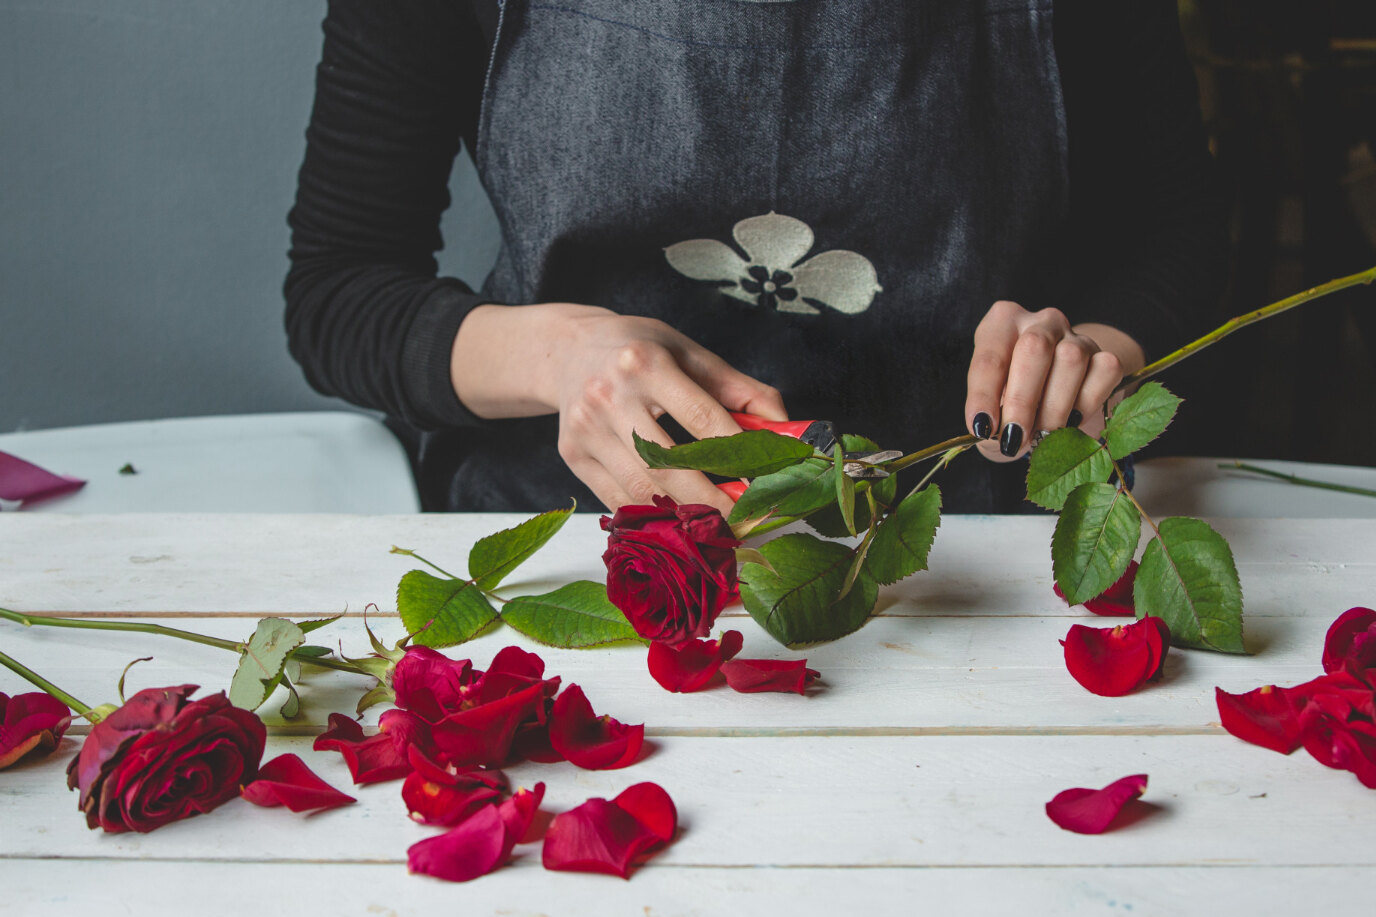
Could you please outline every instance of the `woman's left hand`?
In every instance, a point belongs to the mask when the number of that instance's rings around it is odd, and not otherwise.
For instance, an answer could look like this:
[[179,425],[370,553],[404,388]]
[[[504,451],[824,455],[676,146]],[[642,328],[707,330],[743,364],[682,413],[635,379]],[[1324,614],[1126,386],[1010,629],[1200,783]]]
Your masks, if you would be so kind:
[[1142,348],[1127,334],[1104,324],[1071,325],[1066,316],[1054,307],[1031,312],[1010,301],[996,302],[976,328],[974,354],[970,364],[965,418],[968,430],[981,439],[979,449],[990,460],[1009,461],[1027,452],[1038,432],[1074,425],[1096,438],[1103,429],[1103,407],[1123,378],[1146,364]]

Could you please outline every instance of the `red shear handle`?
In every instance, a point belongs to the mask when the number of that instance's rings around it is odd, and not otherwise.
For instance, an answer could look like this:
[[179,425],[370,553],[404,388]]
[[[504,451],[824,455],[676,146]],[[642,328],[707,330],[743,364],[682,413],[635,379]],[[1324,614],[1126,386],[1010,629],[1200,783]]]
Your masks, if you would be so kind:
[[717,484],[717,487],[734,501],[738,500],[748,487],[747,481],[730,481]]
[[771,421],[757,415],[731,412],[730,416],[746,431],[764,429],[777,433],[795,438],[801,437],[814,422],[810,420],[782,421]]

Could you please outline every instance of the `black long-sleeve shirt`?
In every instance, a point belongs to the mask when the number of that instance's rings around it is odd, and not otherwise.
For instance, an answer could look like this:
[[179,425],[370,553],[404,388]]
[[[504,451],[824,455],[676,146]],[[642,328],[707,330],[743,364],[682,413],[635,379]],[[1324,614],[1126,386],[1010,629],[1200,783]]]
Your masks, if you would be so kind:
[[[480,423],[459,401],[450,382],[450,350],[461,321],[482,299],[460,280],[436,276],[440,216],[450,203],[447,187],[452,161],[462,146],[472,149],[497,11],[497,0],[331,0],[324,26],[325,40],[295,207],[291,213],[291,267],[285,284],[289,346],[315,389],[388,414],[419,430],[466,426]],[[1222,289],[1227,242],[1199,113],[1196,84],[1179,33],[1174,0],[1057,0],[1054,10],[1055,45],[1067,114],[1070,192],[1063,302],[1025,304],[1028,308],[1056,304],[1076,322],[1100,321],[1132,334],[1152,358],[1175,348],[1198,332]]]

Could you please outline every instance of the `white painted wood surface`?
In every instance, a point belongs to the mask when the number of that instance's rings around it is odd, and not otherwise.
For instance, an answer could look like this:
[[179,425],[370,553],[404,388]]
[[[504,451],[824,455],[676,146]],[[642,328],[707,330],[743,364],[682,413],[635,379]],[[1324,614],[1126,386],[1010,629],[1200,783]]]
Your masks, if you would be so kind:
[[[1376,793],[1300,753],[1287,757],[1241,743],[1219,730],[1212,690],[1295,683],[1316,676],[1325,628],[1347,606],[1376,604],[1376,520],[1217,520],[1234,545],[1247,599],[1248,658],[1172,650],[1164,681],[1122,699],[1084,693],[1065,672],[1057,642],[1072,623],[1113,624],[1064,606],[1050,590],[1049,518],[950,517],[942,524],[930,570],[885,593],[882,615],[850,638],[805,653],[825,682],[810,695],[667,694],[649,680],[639,648],[542,652],[551,672],[583,686],[599,712],[647,725],[654,753],[627,771],[584,772],[565,764],[512,767],[513,783],[546,782],[551,813],[642,780],[659,781],[676,799],[685,830],[679,841],[626,883],[606,877],[546,873],[533,845],[499,873],[460,887],[405,874],[405,848],[432,832],[407,820],[396,783],[357,789],[359,805],[307,818],[234,801],[216,812],[139,837],[88,832],[62,779],[72,737],[58,756],[0,773],[0,913],[31,915],[90,911],[150,914],[259,913],[534,914],[1159,913],[1368,914],[1376,861]],[[7,514],[0,518],[0,605],[18,610],[126,616],[242,639],[258,614],[318,615],[350,608],[351,615],[317,636],[357,653],[364,647],[358,611],[370,600],[391,613],[396,580],[414,563],[386,552],[392,543],[414,548],[449,569],[460,568],[471,541],[518,517],[448,516],[85,516]],[[149,635],[29,629],[0,621],[0,646],[91,703],[111,700],[120,668],[137,655],[157,657],[130,672],[130,688],[190,681],[215,689],[226,685],[234,660],[222,651]],[[1061,788],[1096,785],[1139,771],[1151,775],[1142,818],[1102,837],[1083,837],[1056,829],[1041,808]],[[330,711],[351,707],[364,683],[358,677],[323,671],[307,679],[305,718],[289,726],[273,719],[268,755],[294,750],[331,783],[349,788],[339,756],[309,751],[310,738]],[[601,576],[596,519],[580,515],[513,580],[511,592]],[[790,657],[736,608],[721,623],[745,632],[747,655]],[[454,652],[484,664],[501,645],[526,641],[500,630]],[[384,615],[374,626],[394,640],[400,623]],[[15,677],[0,671],[0,691],[25,690]]]

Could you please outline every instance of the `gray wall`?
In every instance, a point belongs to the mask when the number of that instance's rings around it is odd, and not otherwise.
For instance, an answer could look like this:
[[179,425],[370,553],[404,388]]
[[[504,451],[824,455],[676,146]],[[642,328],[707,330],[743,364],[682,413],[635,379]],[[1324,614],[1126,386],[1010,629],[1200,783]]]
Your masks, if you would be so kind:
[[[317,0],[0,0],[0,432],[111,421],[206,414],[337,408],[344,404],[312,393],[285,349],[281,291],[288,237],[285,223],[303,150],[325,3]],[[465,226],[447,226],[442,270],[479,283],[495,257],[496,231],[465,154],[455,167],[453,211],[467,214]]]

